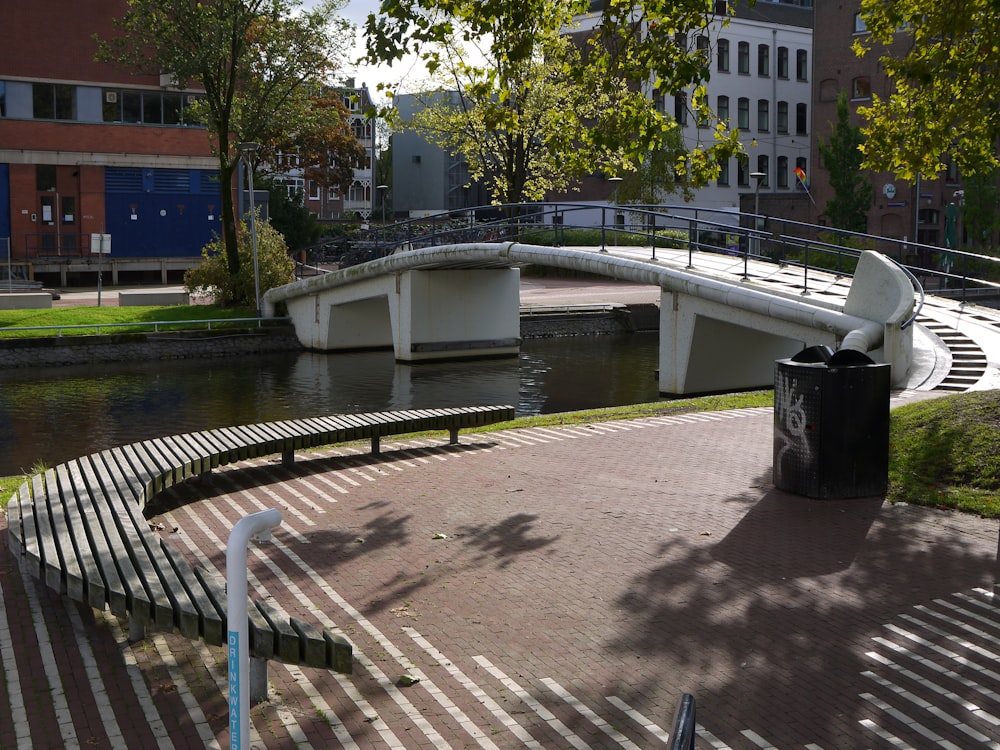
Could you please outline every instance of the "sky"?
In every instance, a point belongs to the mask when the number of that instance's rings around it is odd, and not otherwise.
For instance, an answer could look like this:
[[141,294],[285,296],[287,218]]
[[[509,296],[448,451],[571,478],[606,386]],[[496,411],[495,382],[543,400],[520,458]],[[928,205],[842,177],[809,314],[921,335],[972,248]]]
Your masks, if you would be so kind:
[[[377,83],[395,84],[402,81],[403,85],[401,90],[406,91],[409,83],[412,91],[427,74],[414,56],[410,56],[390,67],[384,65],[375,67],[367,65],[354,66],[351,72],[354,76],[356,85],[366,84],[376,101],[385,101],[385,97],[376,91]],[[365,45],[363,28],[368,15],[378,10],[380,0],[348,0],[348,4],[341,14],[357,27],[355,47],[350,56],[352,61],[364,55]],[[308,6],[311,2],[307,0],[303,3]]]

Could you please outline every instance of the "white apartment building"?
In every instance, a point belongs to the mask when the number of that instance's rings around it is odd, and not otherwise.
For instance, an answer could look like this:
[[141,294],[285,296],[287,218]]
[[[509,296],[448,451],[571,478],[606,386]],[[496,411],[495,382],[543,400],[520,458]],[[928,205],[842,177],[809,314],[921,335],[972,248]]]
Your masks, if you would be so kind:
[[[709,105],[717,117],[738,130],[746,156],[725,161],[715,182],[697,191],[692,203],[705,208],[739,208],[739,194],[758,189],[753,173],[761,174],[759,193],[791,193],[805,190],[795,171],[800,169],[808,182],[810,147],[813,19],[812,0],[758,0],[752,8],[739,0],[727,19],[725,0],[716,0],[717,14],[703,32],[694,34],[687,40],[692,49],[701,49],[710,60],[710,77],[706,84]],[[681,123],[686,146],[711,145],[715,120],[699,123],[689,106],[690,90],[665,99],[658,96],[657,106]],[[599,21],[600,0],[591,5],[595,12],[581,20],[581,30]],[[677,196],[663,196],[664,203],[680,202]]]

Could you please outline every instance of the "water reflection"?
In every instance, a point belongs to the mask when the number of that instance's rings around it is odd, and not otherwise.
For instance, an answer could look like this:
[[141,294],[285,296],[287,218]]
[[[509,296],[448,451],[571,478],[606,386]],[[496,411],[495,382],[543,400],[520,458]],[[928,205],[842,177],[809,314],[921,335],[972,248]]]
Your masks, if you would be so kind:
[[655,400],[658,396],[656,378],[658,346],[656,333],[527,340],[518,358],[411,365],[396,364],[390,351],[333,355],[309,353],[258,356],[239,359],[158,361],[0,372],[0,477],[29,470],[39,461],[52,465],[90,452],[151,437],[236,424],[346,412],[486,404],[514,404],[519,415],[558,412]]

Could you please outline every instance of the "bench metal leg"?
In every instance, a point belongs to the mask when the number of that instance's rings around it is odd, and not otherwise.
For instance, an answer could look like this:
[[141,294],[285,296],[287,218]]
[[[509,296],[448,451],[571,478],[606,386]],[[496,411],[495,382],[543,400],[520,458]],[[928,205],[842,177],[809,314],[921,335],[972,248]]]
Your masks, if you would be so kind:
[[380,440],[379,436],[371,436],[371,452],[374,456],[380,454]]
[[449,428],[450,434],[450,444],[458,444],[458,438],[459,428],[454,427]]
[[267,659],[256,657],[250,657],[250,663],[249,680],[250,698],[251,706],[266,701],[268,696]]
[[295,460],[295,455],[294,450],[290,449],[283,452],[281,462],[283,466],[288,467],[293,465]]

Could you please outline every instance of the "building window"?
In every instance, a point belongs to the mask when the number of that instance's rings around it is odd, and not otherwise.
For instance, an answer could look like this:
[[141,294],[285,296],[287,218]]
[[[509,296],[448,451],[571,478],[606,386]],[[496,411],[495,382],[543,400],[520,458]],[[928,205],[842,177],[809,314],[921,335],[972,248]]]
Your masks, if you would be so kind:
[[867,33],[867,26],[862,14],[859,12],[854,14],[853,19],[853,33],[858,34]]
[[778,47],[777,52],[777,76],[782,79],[789,79],[789,51],[787,47]]
[[742,41],[738,43],[738,73],[742,75],[750,75],[750,46],[748,42]]
[[56,189],[56,165],[36,165],[36,192],[54,192]]
[[742,187],[749,186],[749,160],[747,156],[743,155],[737,159],[737,177],[738,185]]
[[764,175],[760,182],[760,187],[769,187],[769,159],[767,155],[759,155],[757,158],[757,171]]
[[769,132],[769,101],[765,99],[758,100],[757,111],[758,120],[757,127],[758,132]]
[[704,35],[700,35],[696,37],[696,50],[702,55],[706,62],[706,64],[710,61],[711,57],[710,43],[708,37]]
[[33,118],[38,119],[63,120],[76,120],[75,93],[75,87],[71,85],[46,83],[34,83],[32,92]]
[[687,124],[687,108],[686,95],[682,93],[674,95],[674,118],[678,124],[682,125],[682,126]]
[[852,84],[852,100],[871,100],[871,82],[869,77],[865,76],[861,76],[853,79]]
[[0,81],[0,117],[6,117],[6,98],[5,83],[4,81]]
[[823,102],[832,102],[837,100],[838,95],[840,88],[838,81],[835,79],[825,79],[820,83],[819,96],[819,100]]
[[796,134],[800,135],[804,135],[808,133],[808,111],[807,104],[803,103],[796,104]]
[[730,70],[730,47],[728,39],[719,39],[717,47],[717,70],[720,72],[724,72],[728,73]]
[[728,96],[720,95],[717,100],[717,113],[719,120],[727,125],[730,117],[730,105]]
[[769,45],[763,44],[759,44],[757,52],[758,61],[757,65],[758,71],[758,76],[763,77],[769,77],[770,75],[769,65],[770,59],[770,50]]
[[776,177],[777,187],[787,189],[789,185],[788,182],[788,156],[779,156],[777,159]]
[[796,189],[806,190],[806,185],[802,184],[802,180],[799,174],[801,170],[801,175],[805,176],[804,180],[808,181],[807,160],[805,157],[797,157],[795,162],[796,166]]
[[744,96],[738,99],[738,120],[737,127],[741,130],[749,130],[750,110],[750,100]]
[[729,162],[729,158],[719,158],[719,172],[716,180],[716,184],[722,187],[729,186],[730,182]]
[[808,54],[807,50],[799,49],[796,55],[796,77],[798,81],[809,81],[808,58]]
[[336,187],[331,186],[327,188],[327,201],[335,201],[338,197],[338,192]]
[[788,102],[784,101],[777,102],[776,129],[778,133],[785,134],[789,133],[788,126],[789,122],[788,118],[789,114]]
[[321,186],[317,181],[313,180],[309,180],[308,184],[309,186],[309,200],[317,201],[321,200]]
[[135,91],[115,89],[103,89],[102,116],[104,122],[161,125],[196,125],[191,109],[197,100],[196,95],[167,92]]

